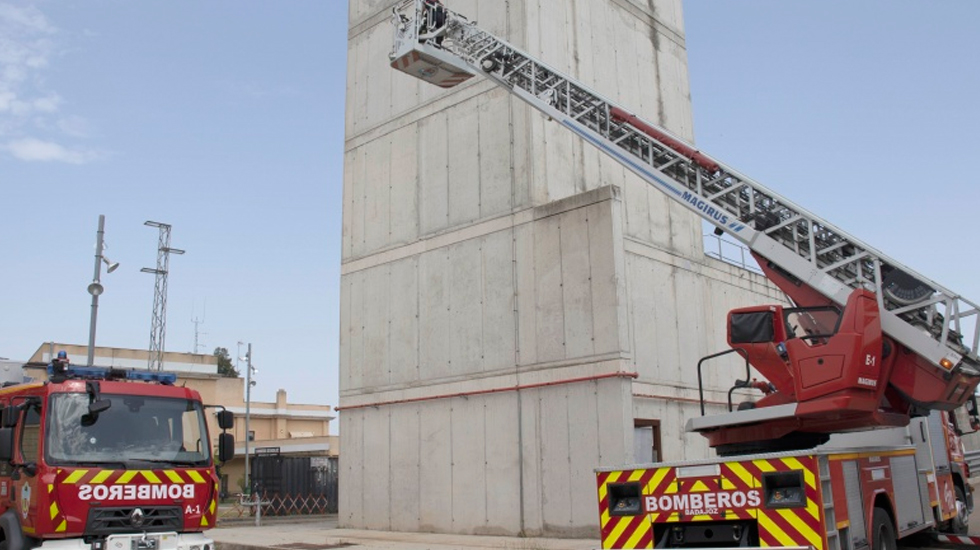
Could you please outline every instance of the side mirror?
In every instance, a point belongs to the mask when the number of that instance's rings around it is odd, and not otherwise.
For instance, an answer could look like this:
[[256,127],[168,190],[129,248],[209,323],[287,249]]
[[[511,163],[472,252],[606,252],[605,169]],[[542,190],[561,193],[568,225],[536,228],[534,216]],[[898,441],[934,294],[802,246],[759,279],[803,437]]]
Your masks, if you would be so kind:
[[8,406],[3,408],[2,413],[0,413],[0,423],[2,428],[12,428],[16,426],[20,413],[20,407],[16,406]]
[[108,400],[98,400],[89,404],[88,409],[89,414],[95,416],[111,407],[112,402]]
[[218,456],[218,460],[223,463],[228,461],[235,457],[235,446],[234,435],[227,433],[223,433],[219,435]]
[[[14,436],[14,429],[10,427],[0,428],[0,462],[10,462],[13,458]],[[4,417],[8,416],[5,413]]]
[[219,427],[223,430],[228,430],[234,428],[234,414],[230,411],[226,410],[222,410],[217,413],[217,420]]

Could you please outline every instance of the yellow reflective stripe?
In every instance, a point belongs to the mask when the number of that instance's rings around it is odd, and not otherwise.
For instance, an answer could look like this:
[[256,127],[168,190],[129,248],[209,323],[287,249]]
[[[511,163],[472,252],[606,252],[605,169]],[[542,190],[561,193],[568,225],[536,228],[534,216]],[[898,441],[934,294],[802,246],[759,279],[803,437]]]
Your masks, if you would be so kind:
[[626,528],[629,524],[632,516],[623,516],[625,517],[620,517],[615,521],[615,525],[613,529],[610,533],[606,540],[611,542],[619,540]]
[[56,532],[62,532],[66,530],[67,524],[66,520],[63,519],[56,529]]
[[798,546],[797,542],[791,537],[783,531],[772,521],[770,517],[765,514],[760,513],[758,516],[758,521],[760,528],[764,529],[769,534],[777,539],[781,546]]
[[706,484],[702,481],[698,479],[692,486],[689,492],[705,492],[709,490]]
[[200,473],[195,470],[191,470],[185,473],[196,483],[204,483],[205,481],[204,477]]
[[149,470],[144,470],[139,472],[145,479],[151,483],[156,484],[162,483],[158,476],[153,472]]
[[63,482],[65,484],[75,484],[83,477],[88,473],[88,470],[79,469],[72,472]]
[[127,470],[116,480],[115,484],[122,484],[129,483],[136,475],[138,471],[132,470]]
[[53,484],[47,484],[47,488],[49,495],[52,491],[53,493],[54,486]]
[[[822,538],[820,534],[810,529],[797,514],[790,510],[786,509],[781,509],[776,512],[781,516],[796,529],[797,533],[805,537],[809,544],[818,550],[822,548]],[[798,543],[801,541],[795,541]]]
[[177,483],[183,483],[184,479],[174,470],[165,470],[164,473],[172,482]]
[[746,470],[740,463],[730,463],[728,465],[732,471],[743,483],[745,485],[749,487],[757,487],[757,482],[753,475]]
[[206,516],[202,515],[201,524],[202,528],[203,527],[209,526]]
[[112,470],[102,470],[93,477],[89,482],[89,484],[98,484],[102,483],[112,474]]
[[817,489],[815,477],[812,471],[804,466],[794,457],[782,459],[782,462],[792,469],[797,470],[802,470],[804,474],[804,479],[806,484],[810,489],[815,490]]
[[666,475],[670,472],[671,468],[659,468],[655,472],[648,485],[651,488],[655,488],[659,486]]
[[653,527],[648,523],[644,522],[640,527],[635,530],[628,540],[627,544],[624,546],[627,548],[641,548],[639,545],[639,541],[648,530]]
[[52,519],[52,520],[58,515],[59,511],[58,507],[57,502],[52,502],[49,508],[50,515],[50,519]]

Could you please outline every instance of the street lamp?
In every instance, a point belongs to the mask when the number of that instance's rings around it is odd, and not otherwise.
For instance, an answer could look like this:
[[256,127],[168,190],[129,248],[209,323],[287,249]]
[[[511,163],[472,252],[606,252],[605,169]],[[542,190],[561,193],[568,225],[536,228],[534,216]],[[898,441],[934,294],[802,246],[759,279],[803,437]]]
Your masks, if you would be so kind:
[[97,237],[93,282],[87,288],[88,293],[92,296],[89,338],[88,346],[87,363],[91,367],[94,362],[94,352],[97,318],[99,296],[104,292],[104,288],[100,281],[102,264],[105,263],[107,267],[106,272],[111,273],[119,267],[119,262],[114,263],[104,256],[103,252],[104,246],[104,234],[105,216],[100,214]]
[[247,352],[245,357],[246,363],[246,401],[245,424],[245,490],[247,494],[251,494],[252,490],[250,482],[250,453],[249,449],[250,429],[250,397],[251,389],[256,383],[251,377],[256,372],[252,364],[252,347],[250,342],[247,346]]

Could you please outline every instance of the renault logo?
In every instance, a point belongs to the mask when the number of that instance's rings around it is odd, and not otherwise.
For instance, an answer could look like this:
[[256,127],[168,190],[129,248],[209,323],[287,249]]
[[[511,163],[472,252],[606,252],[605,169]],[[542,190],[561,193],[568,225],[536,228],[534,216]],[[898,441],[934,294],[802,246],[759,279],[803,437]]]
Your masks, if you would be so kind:
[[135,508],[130,515],[130,522],[133,527],[140,527],[143,525],[145,517],[144,513],[141,508]]

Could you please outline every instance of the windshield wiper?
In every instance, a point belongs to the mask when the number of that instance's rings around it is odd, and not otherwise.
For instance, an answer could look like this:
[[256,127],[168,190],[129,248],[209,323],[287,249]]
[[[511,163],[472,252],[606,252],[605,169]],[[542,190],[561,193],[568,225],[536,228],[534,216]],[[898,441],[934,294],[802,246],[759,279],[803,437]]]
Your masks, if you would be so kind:
[[102,467],[112,469],[128,469],[129,467],[128,463],[123,461],[86,460],[77,460],[73,461],[68,461],[62,462],[58,465],[70,467]]
[[157,464],[193,465],[202,465],[206,464],[206,461],[200,460],[189,460],[167,459],[148,459],[140,458],[138,459],[132,459],[131,462],[141,462]]

